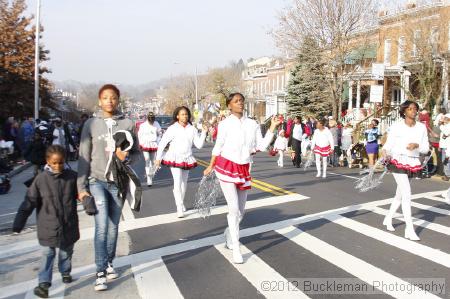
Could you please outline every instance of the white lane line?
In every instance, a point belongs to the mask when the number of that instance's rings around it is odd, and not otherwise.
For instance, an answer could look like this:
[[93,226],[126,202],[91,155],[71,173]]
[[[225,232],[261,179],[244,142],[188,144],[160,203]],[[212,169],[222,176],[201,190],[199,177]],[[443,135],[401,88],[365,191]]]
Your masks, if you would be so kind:
[[[167,255],[175,254],[208,246],[213,246],[224,242],[224,237],[222,233],[218,235],[167,246],[145,251],[131,255],[119,257],[114,260],[115,267],[119,268],[125,266],[130,265],[132,260],[136,265],[140,263],[151,261]],[[373,207],[385,205],[389,204],[393,199],[387,199],[330,210],[304,216],[289,219],[277,222],[244,229],[240,231],[241,237],[244,237],[267,232],[316,220],[332,215],[337,215],[363,209],[368,209]],[[32,285],[36,284],[36,280],[32,280],[6,286],[0,289],[0,298],[10,297],[22,293]],[[88,275],[94,275],[96,265],[92,264],[71,270],[73,277],[77,278]],[[413,195],[412,198],[420,198],[426,195],[430,195],[427,193]]]
[[450,215],[450,210],[449,210],[438,208],[431,206],[426,205],[415,202],[411,202],[411,204],[412,206],[422,210],[425,210],[440,214],[445,215]]
[[[232,260],[232,251],[225,248],[223,243],[215,246],[216,249],[245,277],[258,291],[261,294],[265,297],[270,299],[297,298],[310,298],[297,288],[291,283],[261,259],[247,248],[246,246],[241,245],[241,250],[244,260],[244,264],[234,264]],[[289,284],[289,286],[283,284],[283,288],[276,291],[265,289],[263,283],[264,281],[277,282],[285,282]]]
[[413,294],[408,294],[407,291],[391,290],[387,288],[383,289],[376,285],[376,282],[382,282],[388,284],[408,286],[413,287],[411,284],[389,273],[343,251],[295,227],[290,227],[278,230],[276,232],[283,235],[298,245],[317,255],[323,259],[340,268],[370,285],[371,285],[378,289],[395,298],[440,298],[436,296],[425,292],[416,292]]
[[[440,233],[445,234],[450,236],[450,227],[449,227],[435,223],[434,223],[424,220],[418,218],[412,217],[413,222],[415,225],[423,227]],[[387,215],[389,211],[385,209],[375,207],[369,210],[373,212],[384,216],[386,216]],[[395,213],[393,218],[396,218],[402,221],[404,221],[403,217],[400,213]]]
[[[185,213],[185,218],[177,218],[176,213],[171,213],[148,217],[131,219],[121,222],[119,226],[119,232],[125,232],[141,228],[178,222],[200,218],[202,217],[195,210],[190,210]],[[291,195],[276,196],[255,200],[248,201],[246,205],[246,210],[259,208],[303,200],[309,198],[298,194],[289,194]],[[16,243],[9,245],[0,246],[0,258],[3,258],[29,252],[39,248],[37,241],[23,241],[25,242]],[[80,230],[80,240],[89,240],[94,238],[95,228],[91,227]],[[214,215],[218,215],[228,213],[228,209],[227,205],[220,205],[213,208],[211,214]]]
[[423,197],[425,198],[433,200],[444,203],[450,204],[450,202],[445,199],[441,196],[425,196],[427,197]]
[[[64,298],[66,285],[62,282],[60,276],[58,275],[59,273],[53,273],[53,277],[57,274],[52,280],[52,284],[49,290],[49,297],[51,298],[62,299]],[[34,294],[34,287],[38,286],[37,279],[34,285],[29,284],[29,285],[25,290],[28,290],[25,295],[24,299],[32,299],[37,298]],[[1,298],[2,294],[0,291],[0,296]]]
[[140,298],[148,299],[153,298],[165,298],[182,299],[183,297],[170,273],[161,258],[149,262],[145,262],[140,264],[135,264],[132,258],[132,269],[137,288],[140,296]]
[[[186,212],[186,218],[177,218],[175,213],[161,215],[142,218],[137,218],[131,221],[123,221],[119,226],[119,231],[124,232],[135,229],[176,222],[183,221],[200,217],[194,209]],[[39,245],[36,239],[27,241],[16,242],[12,244],[0,246],[0,258],[4,258],[17,255],[22,254],[39,249]],[[308,221],[316,220],[315,215],[320,218],[323,215],[344,213],[354,211],[359,209],[363,209],[390,204],[393,198],[386,199],[362,204],[353,205],[306,216],[312,219]],[[267,202],[260,202],[263,200],[275,200],[275,204],[282,204],[288,201],[307,199],[308,197],[300,195],[284,195],[257,200],[247,201],[246,210],[267,206]],[[80,240],[86,240],[93,239],[94,235],[94,227],[80,230]],[[212,210],[212,215],[215,215],[227,213],[227,205],[219,206]],[[435,195],[437,191],[421,193],[412,195],[412,199],[416,199]],[[296,217],[291,220],[286,220],[279,223],[285,226],[295,225]],[[270,224],[268,224],[267,231],[270,231]],[[267,226],[262,225],[263,231]],[[285,202],[282,201],[284,197]]]
[[359,233],[403,250],[418,256],[422,258],[427,259],[445,267],[450,268],[450,254],[441,251],[404,238],[395,235],[354,220],[338,215],[332,215],[326,217],[328,220]]
[[[186,212],[186,218],[177,218],[175,213],[161,215],[142,218],[137,218],[131,221],[120,222],[119,231],[124,232],[135,229],[176,222],[183,221],[200,217],[194,209]],[[33,251],[39,249],[39,245],[36,239],[31,241],[23,241],[14,243],[10,245],[6,245],[0,246],[0,258],[4,258]],[[311,217],[311,221],[321,217],[328,214],[339,214],[354,211],[359,209],[363,209],[390,204],[393,198],[380,200],[367,203],[354,205],[309,215],[302,217]],[[268,202],[260,202],[263,200],[275,200],[275,204],[283,204],[282,199],[293,201],[309,198],[301,195],[285,195],[283,196],[278,196],[257,200],[248,201],[246,205],[247,210],[266,206]],[[93,239],[94,235],[94,227],[80,230],[80,240],[86,240]],[[227,213],[227,205],[219,206],[212,210],[212,215],[215,215]],[[412,199],[415,199],[436,194],[436,190],[431,192],[420,193],[412,195]],[[295,225],[297,217],[292,219],[280,222],[280,228],[284,226]],[[267,224],[267,232],[270,231],[271,224]],[[260,227],[264,230],[266,227],[264,225]]]
[[17,212],[13,212],[15,213],[11,213],[1,214],[0,217],[4,217],[17,214]]
[[356,180],[360,179],[358,177],[346,175],[332,172],[327,171],[327,174],[332,174],[334,176],[340,176],[353,179]]

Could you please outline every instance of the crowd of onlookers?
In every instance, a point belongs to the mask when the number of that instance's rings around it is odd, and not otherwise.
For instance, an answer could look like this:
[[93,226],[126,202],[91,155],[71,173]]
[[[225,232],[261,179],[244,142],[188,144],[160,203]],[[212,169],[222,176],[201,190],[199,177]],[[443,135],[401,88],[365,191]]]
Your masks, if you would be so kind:
[[35,119],[28,117],[21,119],[17,119],[14,117],[9,117],[0,128],[0,173],[8,173],[15,165],[30,162],[34,165],[35,174],[45,165],[45,152],[48,146],[53,145],[59,145],[63,146],[67,153],[68,160],[77,160],[77,152],[82,126],[85,120],[88,119],[88,115],[83,114],[79,123],[65,121],[59,117],[46,120],[42,119]]

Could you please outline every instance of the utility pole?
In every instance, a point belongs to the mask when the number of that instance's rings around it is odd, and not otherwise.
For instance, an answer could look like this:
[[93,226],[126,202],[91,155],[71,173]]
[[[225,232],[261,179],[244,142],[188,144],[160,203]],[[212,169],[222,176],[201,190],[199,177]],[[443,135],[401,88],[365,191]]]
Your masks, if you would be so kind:
[[35,43],[35,72],[34,77],[35,75],[34,102],[34,116],[35,120],[39,118],[39,69],[40,51],[39,47],[40,27],[40,12],[41,0],[37,0],[37,7],[36,22]]
[[195,73],[195,93],[196,107],[197,111],[199,109],[198,102],[198,70],[196,66]]

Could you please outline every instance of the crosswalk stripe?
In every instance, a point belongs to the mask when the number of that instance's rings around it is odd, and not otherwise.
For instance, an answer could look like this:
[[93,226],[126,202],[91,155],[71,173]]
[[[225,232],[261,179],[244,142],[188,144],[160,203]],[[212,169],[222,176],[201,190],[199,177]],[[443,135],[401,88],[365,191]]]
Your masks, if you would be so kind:
[[[54,277],[52,280],[52,284],[50,289],[49,290],[49,297],[52,298],[58,299],[62,299],[64,298],[66,285],[64,283],[63,284],[58,274],[58,278]],[[37,285],[37,279],[35,285],[29,285],[29,287],[25,289],[26,290],[28,290],[25,295],[24,299],[33,299],[37,297],[34,294],[34,289]],[[24,291],[24,290],[23,288],[22,291]]]
[[[310,222],[322,218],[351,212],[363,209],[370,209],[374,207],[386,205],[392,201],[392,198],[343,207],[280,221],[266,224],[255,227],[251,227],[241,230],[240,235],[244,237],[275,230],[279,230],[290,226]],[[115,267],[119,268],[131,264],[131,258],[137,264],[150,261],[163,256],[178,253],[216,244],[223,243],[223,234],[218,235],[177,244],[150,250],[126,256],[118,257],[114,262]],[[0,288],[0,298],[10,297],[24,292],[37,284],[37,279],[32,279]],[[24,248],[23,243],[29,246],[32,241],[26,241],[15,244],[0,246],[0,258],[15,255],[15,253],[11,254],[10,250],[17,252],[28,252],[35,249],[34,247]],[[92,275],[95,271],[95,264],[85,265],[72,270],[72,276],[76,279],[83,276]],[[412,195],[413,199],[435,194],[435,192],[426,192]]]
[[[203,217],[198,214],[196,210],[190,210],[185,213],[185,218],[177,218],[176,213],[171,213],[141,218],[130,219],[126,221],[122,221],[119,226],[119,232],[125,232],[131,230],[147,227],[178,222],[200,218]],[[248,201],[246,204],[246,210],[270,206],[303,200],[309,198],[305,196],[297,194],[287,195],[269,197],[261,199]],[[24,241],[24,243],[18,243],[10,245],[0,246],[0,258],[3,258],[17,255],[35,250],[39,248],[38,242],[34,240],[32,241]],[[95,228],[91,227],[80,230],[80,240],[87,240],[95,238],[94,237]],[[218,215],[228,213],[228,208],[226,204],[214,207],[211,212],[211,215]]]
[[289,227],[280,230],[276,230],[276,232],[283,235],[290,240],[340,268],[370,285],[371,285],[389,295],[396,298],[440,298],[435,295],[423,292],[411,294],[397,290],[381,289],[373,283],[377,281],[389,284],[411,285],[411,284],[393,275],[343,251],[307,233],[295,227]]
[[[235,264],[232,260],[232,251],[225,248],[223,243],[215,246],[215,248],[244,276],[258,291],[260,293],[267,298],[271,299],[284,298],[310,298],[292,284],[288,282],[285,278],[272,268],[245,246],[241,245],[240,249],[244,259],[244,264]],[[264,287],[264,282],[285,282],[289,285],[284,285],[284,288],[276,291],[273,291]]]
[[427,210],[436,213],[446,215],[450,215],[450,210],[446,210],[444,209],[438,208],[431,206],[422,204],[415,202],[411,202],[411,204],[412,206],[422,210]]
[[152,261],[139,264],[135,264],[132,258],[132,270],[136,284],[140,297],[145,299],[156,298],[165,298],[182,299],[183,297],[175,282],[162,259],[158,258]]
[[450,203],[447,200],[440,196],[425,196],[424,198],[430,199],[436,201],[444,203]]
[[354,220],[338,215],[331,215],[326,217],[329,220],[335,223],[364,235],[401,249],[423,258],[427,259],[450,269],[450,254],[441,251],[418,243],[395,235]]
[[[415,225],[423,227],[440,233],[445,234],[450,236],[450,227],[449,227],[435,223],[413,217],[412,218],[413,222]],[[375,213],[385,216],[388,214],[388,210],[376,207],[369,209],[369,210]],[[401,214],[395,212],[394,217],[394,218],[401,219],[403,222],[404,220]]]

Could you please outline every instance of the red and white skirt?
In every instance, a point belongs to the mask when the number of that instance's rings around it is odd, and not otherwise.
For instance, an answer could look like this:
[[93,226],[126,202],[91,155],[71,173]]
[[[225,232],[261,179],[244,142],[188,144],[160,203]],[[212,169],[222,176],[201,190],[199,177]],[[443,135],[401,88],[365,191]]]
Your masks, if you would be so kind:
[[406,174],[410,177],[414,177],[418,175],[421,171],[423,168],[421,163],[419,159],[417,158],[402,156],[401,155],[397,157],[393,157],[390,161],[388,166],[387,166],[390,171],[394,173],[402,173]]
[[158,144],[155,142],[145,142],[140,144],[140,149],[143,151],[149,152],[153,152],[157,151],[158,147]]
[[182,168],[180,169],[188,170],[197,167],[197,162],[195,158],[191,155],[186,157],[187,156],[183,156],[175,154],[169,151],[164,155],[164,157],[161,162],[161,164],[171,167]]
[[314,153],[319,155],[323,157],[326,157],[330,155],[331,151],[331,146],[329,145],[325,147],[320,147],[316,145],[315,146],[313,150]]
[[249,171],[250,163],[244,164],[238,164],[227,159],[221,156],[217,156],[215,166],[214,168],[217,178],[223,182],[234,183],[239,190],[247,190],[251,188],[251,177]]

